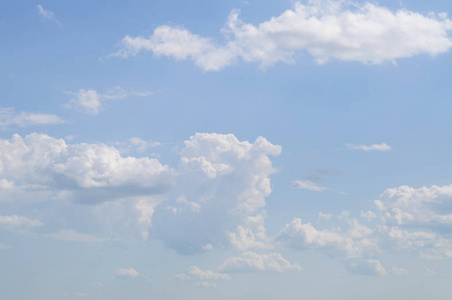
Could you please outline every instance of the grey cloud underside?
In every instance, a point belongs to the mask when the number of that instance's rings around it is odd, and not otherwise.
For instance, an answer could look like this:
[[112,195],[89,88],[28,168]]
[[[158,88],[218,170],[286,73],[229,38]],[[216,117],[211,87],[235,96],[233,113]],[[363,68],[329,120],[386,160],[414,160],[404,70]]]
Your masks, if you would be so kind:
[[331,59],[347,61],[356,61],[368,64],[379,64],[387,61],[394,62],[398,59],[424,54],[435,56],[450,50],[452,43],[449,33],[452,29],[452,23],[444,13],[425,16],[421,14],[402,9],[394,12],[386,8],[369,3],[349,5],[342,1],[311,1],[307,4],[296,3],[293,8],[268,21],[255,25],[239,20],[239,11],[232,11],[225,26],[221,31],[226,41],[221,46],[210,39],[191,32],[187,29],[165,25],[157,27],[151,37],[129,36],[123,38],[119,51],[111,55],[126,58],[147,50],[158,56],[167,56],[179,60],[189,60],[205,71],[217,71],[240,61],[257,63],[264,68],[279,62],[295,63],[295,56],[301,52],[307,53],[319,63],[324,63]]

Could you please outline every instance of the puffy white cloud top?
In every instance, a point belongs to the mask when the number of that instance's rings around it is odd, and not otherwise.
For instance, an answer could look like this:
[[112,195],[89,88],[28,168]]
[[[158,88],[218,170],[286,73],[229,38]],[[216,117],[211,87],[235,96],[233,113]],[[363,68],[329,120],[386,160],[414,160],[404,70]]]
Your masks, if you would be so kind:
[[149,38],[126,36],[122,41],[122,48],[112,56],[130,57],[142,51],[151,51],[158,56],[168,56],[178,60],[189,59],[205,71],[213,71],[222,69],[240,59],[246,62],[258,62],[263,68],[279,62],[294,63],[294,55],[300,51],[308,52],[318,63],[324,63],[331,59],[376,64],[422,54],[435,55],[449,51],[452,46],[452,41],[449,36],[449,32],[452,28],[452,23],[444,13],[425,15],[403,9],[394,12],[386,8],[367,2],[362,4],[339,1],[323,0],[319,1],[310,1],[306,4],[295,3],[293,8],[286,11],[280,15],[257,25],[246,23],[239,19],[239,11],[232,11],[222,32],[226,40],[223,45],[218,45],[210,39],[193,33],[186,29],[166,25],[157,27]]

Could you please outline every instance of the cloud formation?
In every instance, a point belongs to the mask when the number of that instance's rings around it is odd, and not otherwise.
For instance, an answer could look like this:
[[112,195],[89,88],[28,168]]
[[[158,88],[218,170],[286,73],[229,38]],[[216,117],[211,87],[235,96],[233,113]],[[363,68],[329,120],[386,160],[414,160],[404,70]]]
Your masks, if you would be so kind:
[[17,113],[14,108],[0,108],[0,127],[5,129],[11,126],[18,126],[22,127],[34,125],[41,125],[60,124],[65,122],[61,118],[56,115],[52,114],[46,114],[30,112],[26,112],[22,111]]
[[57,19],[56,18],[53,12],[49,10],[45,9],[40,5],[37,5],[39,16],[40,14],[43,18],[44,19],[53,22],[58,25],[61,26],[62,26],[61,22]]
[[126,58],[144,51],[151,51],[157,56],[167,56],[179,60],[190,60],[205,71],[218,71],[241,60],[245,62],[255,62],[264,68],[279,62],[294,63],[296,54],[302,52],[308,53],[318,63],[325,63],[330,60],[356,61],[368,64],[379,64],[387,61],[394,62],[398,59],[424,54],[434,56],[449,51],[452,45],[449,33],[452,29],[452,23],[444,13],[425,15],[403,9],[394,12],[386,8],[368,2],[360,4],[341,1],[319,0],[303,4],[297,1],[292,9],[287,10],[280,15],[257,25],[246,23],[239,18],[239,10],[232,11],[222,31],[226,42],[217,45],[213,40],[191,32],[187,29],[164,25],[156,28],[150,37],[128,36],[123,38],[119,51],[111,55]]
[[304,180],[306,181],[300,180],[296,180],[292,182],[292,186],[299,189],[303,189],[317,192],[321,192],[324,191],[329,190],[329,188],[322,186],[309,180]]
[[303,269],[296,263],[292,264],[284,258],[278,253],[264,254],[260,254],[253,252],[246,252],[241,255],[242,256],[229,258],[219,266],[219,270],[230,273],[241,272],[274,272],[281,273],[289,271],[300,271]]
[[187,272],[183,273],[175,274],[175,277],[181,280],[192,280],[211,281],[226,280],[230,280],[230,276],[228,274],[218,273],[209,270],[205,270],[205,271],[195,266],[191,266]]
[[120,279],[124,279],[138,277],[141,275],[134,269],[132,268],[127,269],[123,268],[119,269],[118,269],[115,274],[115,277]]
[[347,149],[352,150],[361,150],[366,152],[373,151],[379,151],[383,152],[388,151],[392,149],[393,148],[385,143],[380,143],[382,144],[373,144],[369,146],[365,145],[360,145],[346,144]]
[[176,183],[177,188],[169,200],[157,207],[153,216],[153,232],[169,246],[182,253],[188,254],[205,251],[204,247],[209,244],[213,247],[231,245],[243,250],[254,247],[262,247],[266,239],[263,223],[265,219],[265,198],[271,194],[270,180],[269,176],[275,172],[269,157],[279,155],[281,147],[270,143],[264,137],[259,137],[252,143],[245,141],[239,141],[233,134],[212,134],[196,134],[185,142],[185,146],[182,150]]
[[84,90],[86,89],[80,89],[76,92],[68,92],[72,97],[69,102],[63,105],[64,107],[77,110],[87,114],[97,115],[104,106],[105,108],[105,102],[111,100],[121,100],[131,96],[142,97],[146,97],[152,95],[152,92],[147,91],[139,92],[131,91],[127,91],[118,86],[113,89],[109,90],[103,94],[98,93],[96,90],[92,89]]

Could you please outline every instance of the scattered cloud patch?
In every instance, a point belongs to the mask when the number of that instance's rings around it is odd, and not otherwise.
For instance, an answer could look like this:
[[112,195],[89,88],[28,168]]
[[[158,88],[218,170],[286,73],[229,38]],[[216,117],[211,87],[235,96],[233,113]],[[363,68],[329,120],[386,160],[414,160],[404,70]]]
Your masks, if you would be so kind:
[[123,268],[119,269],[118,269],[115,274],[115,277],[119,279],[126,279],[130,278],[139,277],[140,275],[135,269],[131,268],[127,269]]
[[386,275],[386,271],[379,261],[370,259],[349,259],[344,262],[345,266],[345,267],[350,273],[354,274],[370,276],[381,276]]
[[10,216],[0,216],[0,228],[5,229],[12,230],[23,229],[27,229],[35,227],[43,226],[45,224],[40,221],[41,220],[32,219],[25,217],[21,216],[14,215]]
[[161,145],[161,143],[153,141],[147,141],[137,137],[133,137],[129,139],[129,143],[134,147],[136,148],[138,152],[143,152],[150,148],[152,148],[157,147]]
[[346,144],[347,149],[350,150],[361,150],[366,152],[373,151],[380,151],[382,152],[389,151],[393,148],[385,143],[380,143],[382,144],[374,144],[369,146],[365,145],[360,145]]
[[299,189],[303,189],[318,192],[320,192],[325,191],[330,189],[326,187],[325,187],[308,180],[304,181],[300,180],[296,180],[292,182],[292,186]]
[[132,96],[139,97],[145,97],[150,96],[154,93],[147,91],[139,92],[133,91],[129,91],[125,90],[118,86],[113,89],[109,90],[102,94],[93,89],[80,89],[76,92],[68,92],[66,93],[72,96],[69,102],[63,105],[64,107],[77,110],[87,114],[96,115],[100,112],[101,109],[105,107],[107,101],[114,100],[121,100]]
[[153,217],[153,231],[165,244],[181,253],[188,254],[205,251],[203,247],[207,244],[217,247],[221,245],[225,247],[231,246],[243,249],[250,247],[258,247],[264,245],[266,239],[264,227],[266,198],[271,194],[270,175],[276,171],[273,167],[269,156],[277,156],[281,151],[281,147],[270,143],[264,137],[259,137],[252,143],[248,141],[239,141],[233,134],[212,134],[198,133],[185,142],[185,146],[180,153],[181,157],[176,180],[176,194],[156,208]]
[[295,2],[294,7],[267,21],[256,25],[246,23],[240,19],[238,10],[233,10],[222,30],[225,40],[224,44],[217,44],[211,39],[191,32],[187,29],[165,25],[157,27],[150,37],[127,36],[122,39],[119,51],[110,55],[126,58],[148,50],[158,56],[167,56],[179,60],[190,60],[205,71],[218,71],[239,61],[259,63],[263,69],[278,62],[295,63],[296,54],[302,52],[308,53],[319,65],[330,60],[356,61],[368,64],[377,64],[423,54],[434,56],[449,51],[452,45],[449,33],[452,29],[452,23],[443,13],[424,15],[404,9],[400,9],[394,12],[387,8],[371,3],[350,3],[346,1],[310,1],[306,4]]
[[329,214],[320,212],[318,214],[319,219],[328,221],[329,220],[331,219],[332,215],[333,214]]
[[175,274],[175,277],[179,279],[180,280],[192,280],[211,281],[226,280],[230,280],[230,276],[228,274],[218,273],[209,270],[205,270],[205,271],[195,266],[191,266],[187,272],[183,273]]
[[219,270],[227,273],[242,272],[274,272],[281,273],[289,271],[301,271],[302,268],[296,263],[292,264],[284,258],[278,253],[264,254],[260,254],[253,252],[245,252],[239,257],[233,257],[229,258],[223,263],[219,266]]
[[30,112],[26,112],[22,111],[17,113],[14,108],[0,108],[0,128],[7,128],[10,126],[18,126],[23,127],[35,125],[46,125],[61,124],[65,121],[56,115],[52,114],[46,114]]
[[43,19],[46,20],[50,21],[60,26],[62,26],[61,22],[57,19],[52,11],[45,9],[40,5],[37,5],[39,15],[42,16]]

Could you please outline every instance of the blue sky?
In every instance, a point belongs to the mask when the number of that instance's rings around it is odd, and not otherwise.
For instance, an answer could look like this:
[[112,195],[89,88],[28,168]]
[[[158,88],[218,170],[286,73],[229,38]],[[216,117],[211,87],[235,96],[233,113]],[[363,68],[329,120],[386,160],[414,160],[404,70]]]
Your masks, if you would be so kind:
[[450,1],[260,1],[196,1],[43,1],[6,2],[0,14],[0,85],[2,93],[0,113],[0,276],[3,299],[332,299],[446,299],[451,297],[452,255],[452,180],[449,65],[452,60],[452,22],[446,14],[452,12]]

